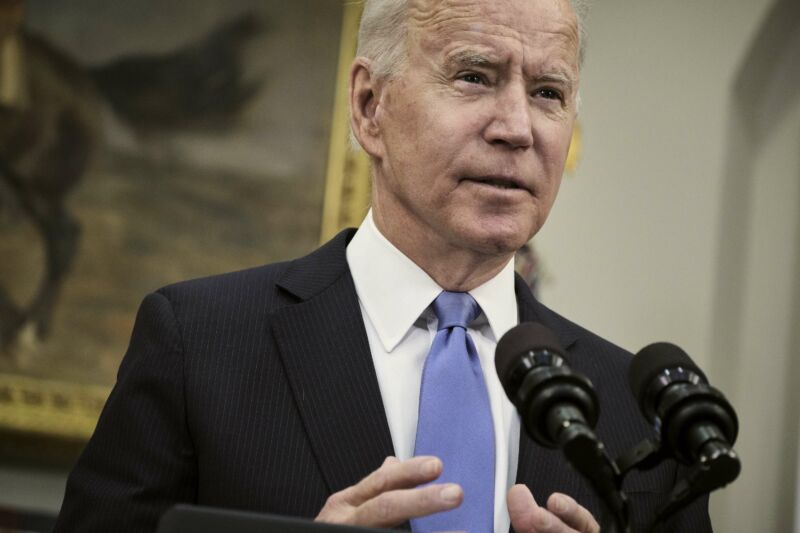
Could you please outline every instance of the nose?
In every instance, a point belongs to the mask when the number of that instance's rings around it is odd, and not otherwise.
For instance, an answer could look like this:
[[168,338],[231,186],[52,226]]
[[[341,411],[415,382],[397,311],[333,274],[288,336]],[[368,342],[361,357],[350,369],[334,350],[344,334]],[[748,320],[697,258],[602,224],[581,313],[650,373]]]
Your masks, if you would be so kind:
[[491,144],[506,146],[510,148],[519,149],[530,148],[533,144],[533,128],[529,98],[526,88],[521,84],[512,83],[501,88],[495,95],[492,119],[484,131],[484,138]]

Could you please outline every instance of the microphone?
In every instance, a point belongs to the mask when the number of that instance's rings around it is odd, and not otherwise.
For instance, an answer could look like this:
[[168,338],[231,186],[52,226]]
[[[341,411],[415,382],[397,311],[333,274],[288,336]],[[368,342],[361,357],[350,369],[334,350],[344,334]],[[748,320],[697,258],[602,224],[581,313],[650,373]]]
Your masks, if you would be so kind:
[[603,504],[602,530],[611,533],[628,533],[628,500],[621,488],[621,475],[618,466],[609,456],[603,444],[593,432],[599,413],[598,400],[590,379],[570,369],[564,356],[564,350],[553,332],[541,324],[528,322],[512,328],[501,338],[496,347],[495,366],[502,385],[507,395],[519,412],[523,426],[533,440],[544,447],[561,449],[568,462],[589,482]]
[[501,338],[496,347],[495,364],[498,375],[507,395],[519,412],[523,425],[532,439],[539,444],[548,448],[560,448],[581,435],[593,437],[592,429],[596,424],[599,412],[597,396],[590,381],[585,377],[572,371],[564,358],[564,351],[553,332],[539,323],[526,322],[512,328]]
[[736,478],[740,469],[739,460],[732,448],[738,434],[738,421],[735,411],[721,392],[709,385],[705,375],[682,349],[670,343],[662,342],[646,346],[633,358],[629,373],[630,387],[646,419],[653,425],[660,436],[662,445],[679,461],[687,465],[712,461],[716,463],[721,475],[729,482]]

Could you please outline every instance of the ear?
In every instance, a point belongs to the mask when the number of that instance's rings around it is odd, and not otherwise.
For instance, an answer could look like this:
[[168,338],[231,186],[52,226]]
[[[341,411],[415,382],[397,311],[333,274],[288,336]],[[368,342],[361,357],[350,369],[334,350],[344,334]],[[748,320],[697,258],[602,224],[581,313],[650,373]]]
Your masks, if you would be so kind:
[[352,131],[362,148],[372,157],[381,157],[383,152],[380,136],[380,129],[377,124],[376,117],[380,94],[380,88],[371,71],[370,61],[362,57],[357,57],[351,67],[349,93],[351,114],[350,118]]

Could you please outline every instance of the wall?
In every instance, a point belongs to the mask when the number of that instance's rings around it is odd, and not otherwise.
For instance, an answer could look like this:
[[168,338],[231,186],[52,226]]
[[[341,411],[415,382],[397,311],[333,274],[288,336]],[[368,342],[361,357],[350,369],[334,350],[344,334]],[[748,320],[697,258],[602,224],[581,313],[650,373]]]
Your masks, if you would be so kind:
[[708,335],[711,323],[720,202],[731,85],[740,63],[770,2],[766,0],[741,0],[734,2],[627,2],[623,0],[603,0],[590,12],[588,54],[583,74],[581,120],[584,136],[584,154],[576,176],[566,177],[550,220],[537,238],[550,282],[543,286],[542,297],[566,315],[634,351],[657,339],[670,339],[683,347],[703,364],[708,362]]
[[[714,353],[724,365],[736,361],[734,374],[720,384],[738,408],[741,429],[737,448],[745,465],[740,479],[720,496],[717,507],[720,531],[790,531],[792,526],[794,481],[797,439],[797,393],[792,390],[798,375],[797,345],[800,320],[800,209],[800,98],[783,115],[754,158],[749,205],[749,226],[744,257],[745,273],[742,285],[741,327],[729,333],[738,345],[728,353]],[[711,339],[712,349],[719,344],[716,339]]]
[[13,467],[5,466],[0,469],[0,507],[15,508],[38,512],[56,513],[60,506],[66,480],[67,472],[62,470],[32,469],[28,467]]
[[736,447],[744,464],[740,480],[712,497],[712,515],[716,530],[728,532],[788,532],[794,523],[797,458],[797,410],[800,400],[795,390],[800,371],[795,347],[800,339],[800,128],[800,7],[794,1],[769,1],[638,3],[606,0],[594,8],[589,23],[589,55],[582,82],[584,105],[582,112],[585,153],[578,173],[565,181],[551,220],[536,240],[549,274],[542,291],[543,298],[558,310],[634,352],[655,340],[670,340],[685,348],[736,406],[740,419],[740,437]]

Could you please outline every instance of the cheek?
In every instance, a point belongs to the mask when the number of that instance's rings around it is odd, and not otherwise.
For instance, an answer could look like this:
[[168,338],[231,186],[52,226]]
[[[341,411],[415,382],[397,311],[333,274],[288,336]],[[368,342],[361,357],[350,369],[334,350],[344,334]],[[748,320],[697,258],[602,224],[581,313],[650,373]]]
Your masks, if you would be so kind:
[[554,172],[560,173],[563,169],[571,140],[572,136],[572,127],[573,123],[571,120],[568,124],[564,123],[545,123],[538,131],[535,142],[538,142],[540,155],[545,165]]
[[409,120],[403,123],[401,143],[405,165],[409,171],[413,170],[416,178],[429,177],[431,187],[441,184],[434,177],[439,176],[451,168],[452,161],[458,157],[458,153],[465,142],[457,139],[459,129],[456,124],[446,120],[444,116],[433,113],[426,113],[417,111],[408,116]]
[[562,177],[560,173],[554,178],[549,189],[549,196],[547,202],[547,213],[554,203],[560,187],[562,181]]

